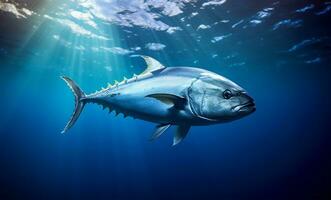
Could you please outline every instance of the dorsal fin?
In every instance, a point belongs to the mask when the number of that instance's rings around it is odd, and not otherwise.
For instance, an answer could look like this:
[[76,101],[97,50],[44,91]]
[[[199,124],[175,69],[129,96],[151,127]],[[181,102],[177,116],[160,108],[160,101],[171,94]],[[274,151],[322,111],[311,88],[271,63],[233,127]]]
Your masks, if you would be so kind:
[[140,55],[145,61],[147,65],[147,68],[139,75],[141,75],[145,74],[150,73],[157,70],[163,69],[166,67],[164,66],[158,61],[151,57],[143,55]]

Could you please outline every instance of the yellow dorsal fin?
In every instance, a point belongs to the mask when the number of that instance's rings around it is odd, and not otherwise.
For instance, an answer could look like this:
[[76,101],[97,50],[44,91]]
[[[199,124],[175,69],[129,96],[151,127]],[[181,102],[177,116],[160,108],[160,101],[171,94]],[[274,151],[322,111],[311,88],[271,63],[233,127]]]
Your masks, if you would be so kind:
[[148,56],[140,55],[145,61],[147,65],[147,68],[139,75],[147,74],[145,73],[150,73],[157,70],[162,69],[166,68],[158,61],[153,58]]

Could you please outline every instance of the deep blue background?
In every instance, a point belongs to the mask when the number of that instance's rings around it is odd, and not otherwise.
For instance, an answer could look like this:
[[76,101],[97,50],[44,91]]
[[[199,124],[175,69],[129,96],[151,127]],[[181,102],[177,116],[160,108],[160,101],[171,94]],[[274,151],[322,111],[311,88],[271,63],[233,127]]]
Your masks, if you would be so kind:
[[[131,69],[122,64],[110,81],[105,72],[98,71],[91,77],[89,73],[95,70],[89,66],[82,65],[87,71],[81,73],[68,71],[63,61],[59,61],[58,56],[63,49],[57,47],[50,52],[51,56],[44,60],[27,60],[31,52],[23,51],[9,42],[8,30],[2,29],[1,35],[1,44],[4,50],[0,58],[1,67],[0,72],[0,199],[331,199],[331,154],[330,120],[331,109],[330,80],[330,32],[326,16],[303,16],[305,25],[299,29],[289,29],[273,32],[267,27],[234,33],[233,38],[209,52],[208,44],[202,44],[201,50],[188,54],[185,58],[185,53],[175,53],[177,43],[164,36],[160,35],[161,41],[169,45],[164,53],[145,51],[141,53],[155,57],[168,66],[185,65],[202,67],[224,75],[245,88],[256,101],[257,111],[245,118],[230,123],[203,127],[193,127],[185,140],[175,147],[171,147],[173,131],[168,131],[153,143],[148,140],[154,129],[154,124],[130,118],[116,117],[95,105],[87,105],[74,127],[65,136],[60,133],[72,111],[74,102],[71,92],[59,77],[64,74],[69,75],[88,93],[97,90],[106,83],[124,75],[128,76],[143,69],[141,60],[123,55],[123,59],[139,67]],[[239,56],[234,60],[245,61],[245,66],[227,67],[228,63],[220,58],[212,59],[209,54],[217,52],[225,55],[239,52]],[[295,54],[284,51],[306,38],[324,38],[319,43],[307,46]],[[41,43],[35,42],[44,36],[46,30],[42,30],[32,38],[28,46],[32,52]],[[322,57],[321,61],[313,64],[304,63],[305,54]],[[299,8],[305,4],[283,3],[283,10],[289,10],[293,7]],[[277,16],[286,15],[285,11]],[[199,62],[194,64],[196,58]]]
[[287,70],[268,72],[255,71],[231,72],[233,79],[245,87],[256,100],[257,111],[244,119],[227,124],[204,127],[194,127],[184,142],[175,147],[171,147],[172,133],[170,131],[155,142],[147,141],[154,128],[151,123],[109,115],[96,106],[87,106],[75,127],[66,135],[59,134],[72,109],[72,96],[60,79],[56,77],[46,76],[41,80],[22,83],[11,76],[1,80],[2,102],[0,106],[1,114],[1,150],[0,154],[1,166],[1,195],[13,198],[66,198],[137,199],[218,198],[232,199],[258,197],[270,199],[289,198],[318,199],[328,194],[330,181],[330,139],[329,132],[330,102],[328,73],[316,73],[315,69],[297,71]]

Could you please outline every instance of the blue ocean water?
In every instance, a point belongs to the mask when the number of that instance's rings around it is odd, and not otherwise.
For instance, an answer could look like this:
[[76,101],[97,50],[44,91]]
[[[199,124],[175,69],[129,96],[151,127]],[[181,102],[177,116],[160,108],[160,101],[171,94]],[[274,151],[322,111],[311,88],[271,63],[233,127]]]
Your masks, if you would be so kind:
[[[330,21],[331,1],[266,1],[218,0],[210,1],[188,0],[114,0],[34,1],[0,1],[0,95],[0,199],[330,199],[331,174],[330,145],[330,60],[331,56]],[[203,68],[225,76],[245,88],[255,100],[257,111],[242,119],[228,123],[209,126],[193,127],[183,142],[172,148],[173,128],[153,142],[148,141],[154,130],[155,124],[111,114],[96,105],[87,105],[74,127],[64,135],[60,133],[74,108],[73,94],[59,77],[63,74],[74,79],[87,94],[116,81],[144,71],[146,65],[138,55],[151,55],[166,66],[189,66]]]

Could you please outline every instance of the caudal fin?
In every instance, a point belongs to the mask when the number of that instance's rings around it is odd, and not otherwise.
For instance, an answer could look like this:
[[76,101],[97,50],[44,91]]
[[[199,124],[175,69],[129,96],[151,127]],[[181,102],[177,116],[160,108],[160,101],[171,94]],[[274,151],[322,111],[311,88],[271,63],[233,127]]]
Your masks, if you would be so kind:
[[70,119],[61,133],[65,133],[68,129],[72,127],[78,118],[83,109],[85,104],[83,101],[84,97],[86,96],[85,94],[74,81],[67,77],[63,76],[60,77],[67,83],[67,84],[72,91],[75,97],[75,108],[73,113]]

